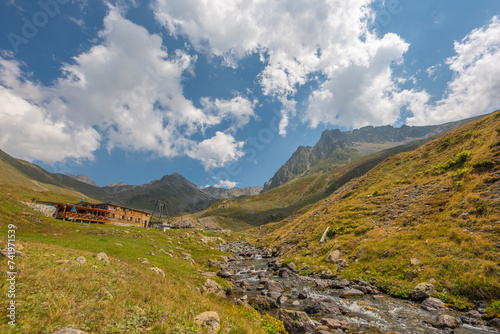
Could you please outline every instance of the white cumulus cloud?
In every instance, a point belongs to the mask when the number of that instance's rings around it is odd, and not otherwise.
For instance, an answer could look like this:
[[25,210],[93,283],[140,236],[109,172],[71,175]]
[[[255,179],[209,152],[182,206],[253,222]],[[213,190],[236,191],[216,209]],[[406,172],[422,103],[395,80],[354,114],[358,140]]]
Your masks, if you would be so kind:
[[[201,98],[202,109],[195,107],[192,102],[184,97],[182,84],[183,76],[190,75],[197,58],[178,50],[167,50],[159,35],[151,34],[144,28],[124,18],[119,9],[111,6],[104,20],[104,28],[99,34],[100,42],[84,52],[74,57],[72,62],[62,66],[63,75],[53,86],[45,87],[33,81],[16,60],[0,57],[1,84],[0,97],[0,110],[1,122],[0,145],[16,156],[22,156],[30,160],[37,159],[50,163],[70,158],[92,158],[94,151],[103,145],[110,150],[116,147],[131,151],[150,152],[158,156],[172,157],[186,154],[201,161],[207,167],[219,167],[242,156],[242,143],[234,141],[234,136],[221,132],[212,138],[204,140],[203,136],[207,128],[227,122],[233,133],[246,124],[254,115],[255,102],[238,95],[230,100]],[[33,124],[36,129],[31,136],[16,136],[16,124]],[[222,152],[212,145],[227,144]],[[36,140],[39,136],[47,139]]]
[[[215,184],[211,186],[218,188],[223,188],[230,189],[235,188],[238,184],[238,183],[233,181],[227,180],[218,180],[220,181],[216,184]],[[208,187],[212,185],[210,185],[205,186]]]
[[180,1],[156,0],[154,7],[157,20],[175,35],[184,34],[198,50],[231,59],[229,63],[233,64],[250,53],[260,53],[262,62],[266,65],[259,77],[264,94],[277,97],[282,104],[282,119],[280,123],[280,134],[284,135],[291,118],[296,115],[295,95],[299,86],[306,84],[319,73],[326,80],[311,96],[308,106],[301,119],[313,126],[323,123],[342,125],[384,124],[396,122],[401,101],[391,68],[395,62],[400,62],[409,45],[398,36],[391,34],[379,38],[369,30],[368,26],[374,14],[370,6],[373,0],[310,0],[265,1],[253,0],[220,0],[206,1],[200,0]]
[[236,141],[234,137],[230,134],[217,131],[215,135],[211,138],[204,140],[201,142],[193,145],[187,153],[188,156],[202,161],[206,169],[212,168],[221,167],[232,161],[237,160],[245,154],[241,150],[244,144],[242,141]]
[[456,54],[445,61],[453,73],[453,78],[448,84],[448,89],[441,99],[434,103],[430,103],[431,96],[424,91],[418,93],[411,97],[408,108],[413,112],[414,116],[408,119],[408,124],[433,124],[466,118],[500,108],[500,65],[500,20],[496,16],[486,26],[474,30],[461,41],[456,41],[454,47]]

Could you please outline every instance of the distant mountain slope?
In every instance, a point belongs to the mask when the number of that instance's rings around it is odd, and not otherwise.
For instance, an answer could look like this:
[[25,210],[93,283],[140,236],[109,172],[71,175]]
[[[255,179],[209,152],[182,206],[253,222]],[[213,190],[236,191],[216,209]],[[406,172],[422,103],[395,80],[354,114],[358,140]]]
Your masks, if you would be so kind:
[[238,188],[236,187],[229,189],[210,186],[202,189],[202,191],[214,198],[221,199],[227,198],[230,199],[247,196],[260,194],[259,193],[264,189],[260,186],[252,187]]
[[153,210],[156,200],[166,203],[169,216],[184,212],[189,213],[200,211],[214,203],[217,199],[200,190],[197,186],[187,180],[182,175],[174,173],[170,175],[166,175],[161,179],[152,181],[148,184],[140,185],[121,185],[103,188],[107,199],[120,204],[151,211]]
[[257,226],[281,220],[292,215],[306,207],[328,196],[334,191],[355,177],[359,177],[384,160],[392,155],[414,149],[424,142],[420,141],[392,148],[388,150],[357,158],[345,165],[326,171],[311,171],[293,179],[284,184],[259,194],[242,198],[220,200],[207,209],[195,214],[197,218],[215,216],[233,218],[243,221],[250,225]]
[[[441,132],[463,123],[465,121],[461,121],[435,126],[419,126],[413,127],[404,125],[399,128],[395,128],[389,125],[376,127],[370,126],[350,131],[342,132],[339,130],[325,130],[322,134],[320,140],[312,147],[299,146],[297,150],[291,157],[275,174],[264,186],[264,190],[268,190],[283,184],[297,176],[315,167],[319,169],[325,168],[330,169],[348,163],[353,159],[368,153],[372,153],[407,143],[410,141],[424,138]],[[320,167],[320,162],[324,162]]]
[[49,198],[55,201],[61,201],[76,202],[83,200],[95,201],[95,199],[79,192],[58,186],[52,183],[42,182],[38,181],[27,175],[8,162],[12,162],[22,170],[36,174],[41,177],[44,176],[43,169],[39,169],[35,166],[21,160],[17,161],[5,153],[0,150],[0,215],[4,214],[12,217],[12,221],[17,220],[14,214],[10,211],[9,204],[11,200],[18,201],[26,201],[30,202],[33,198],[41,199]]
[[52,185],[81,193],[84,197],[89,197],[97,201],[112,201],[122,205],[144,210],[152,211],[157,199],[167,204],[167,210],[170,215],[186,212],[191,213],[199,211],[214,203],[217,199],[200,190],[193,184],[179,174],[166,175],[162,179],[153,181],[148,184],[134,186],[132,185],[122,185],[102,187],[95,186],[85,182],[81,182],[73,176],[51,173],[38,166],[22,160],[14,158],[0,150],[0,161],[4,162],[4,167],[9,166],[25,177],[33,180],[42,184]]
[[[414,150],[390,157],[363,176],[349,181],[328,197],[279,222],[262,226],[254,231],[264,244],[279,248],[285,257],[313,268],[326,266],[339,273],[341,278],[353,279],[373,277],[377,284],[393,294],[407,297],[415,285],[432,279],[441,299],[463,307],[471,306],[464,297],[470,301],[497,298],[500,294],[500,174],[500,111],[466,124]],[[321,235],[329,228],[325,243],[320,243]],[[327,261],[327,255],[336,250],[335,259]]]

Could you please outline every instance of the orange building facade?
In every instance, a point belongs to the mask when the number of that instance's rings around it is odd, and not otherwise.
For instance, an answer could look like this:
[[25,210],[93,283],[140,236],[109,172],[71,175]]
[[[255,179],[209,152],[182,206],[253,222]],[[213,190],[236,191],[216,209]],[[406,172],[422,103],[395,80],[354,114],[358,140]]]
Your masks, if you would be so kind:
[[55,218],[64,220],[85,223],[98,223],[102,224],[109,223],[120,225],[148,227],[151,214],[145,211],[134,209],[109,202],[95,204],[83,201],[78,203],[62,203],[41,201],[37,201],[37,204],[55,207],[56,209],[54,216]]
[[126,225],[148,227],[151,214],[145,211],[134,209],[109,202],[107,203],[103,203],[95,204],[94,207],[100,209],[105,209],[108,213],[108,221],[115,224],[122,225]]

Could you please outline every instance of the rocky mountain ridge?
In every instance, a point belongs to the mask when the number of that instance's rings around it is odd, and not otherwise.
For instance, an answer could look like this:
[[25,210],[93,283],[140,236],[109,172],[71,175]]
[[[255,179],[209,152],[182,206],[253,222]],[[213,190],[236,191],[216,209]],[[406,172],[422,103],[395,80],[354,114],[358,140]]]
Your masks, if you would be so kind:
[[301,174],[310,170],[322,162],[327,162],[330,168],[348,163],[354,158],[370,153],[374,153],[386,149],[431,136],[447,130],[464,123],[466,120],[439,125],[431,126],[411,126],[403,125],[398,128],[389,125],[376,127],[370,126],[343,132],[337,129],[329,130],[325,130],[322,134],[319,140],[313,147],[309,146],[299,146],[289,159],[264,186],[264,191],[274,188],[283,184]]
[[83,182],[93,186],[97,186],[97,185],[89,176],[81,174],[77,175],[69,174],[71,173],[67,173],[63,175],[65,175],[81,182]]
[[230,189],[210,186],[200,189],[204,192],[215,198],[220,199],[232,199],[247,196],[256,195],[260,193],[264,188],[260,186],[252,187],[239,188],[235,187]]

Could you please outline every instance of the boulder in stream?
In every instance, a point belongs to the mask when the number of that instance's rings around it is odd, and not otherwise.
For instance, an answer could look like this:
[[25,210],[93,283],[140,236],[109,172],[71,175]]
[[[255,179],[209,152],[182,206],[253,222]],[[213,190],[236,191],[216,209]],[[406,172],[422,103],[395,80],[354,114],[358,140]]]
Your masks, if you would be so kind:
[[328,298],[325,298],[321,299],[316,299],[312,300],[308,303],[304,309],[305,312],[309,314],[315,314],[319,313],[326,314],[340,315],[341,314],[340,310],[338,306],[333,299]]
[[249,299],[249,304],[253,307],[258,310],[264,311],[278,308],[278,307],[274,299],[270,297],[261,295],[259,295]]
[[280,292],[280,293],[284,292],[284,290],[283,286],[279,282],[271,280],[267,280],[264,284],[264,289],[269,291],[269,292],[273,291],[274,292]]
[[431,312],[441,310],[441,311],[446,309],[446,307],[444,303],[439,299],[431,297],[428,298],[422,302],[420,306],[421,308]]
[[284,326],[286,330],[290,333],[304,334],[309,333],[315,333],[315,325],[305,312],[297,311],[291,311],[284,309],[280,309],[278,316],[279,320],[283,321]]
[[437,327],[438,328],[451,328],[451,329],[455,328],[459,326],[461,322],[459,319],[452,316],[446,314],[442,314],[437,317],[433,324],[433,326]]
[[411,299],[415,301],[422,301],[430,297],[431,294],[436,291],[434,285],[433,285],[429,283],[421,283],[414,287],[411,295]]
[[365,294],[361,291],[356,289],[346,289],[342,291],[340,295],[341,298],[351,298],[360,297],[364,295]]

